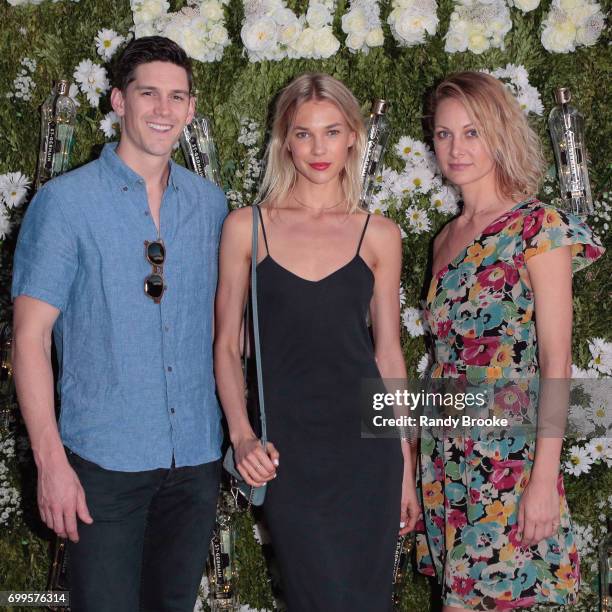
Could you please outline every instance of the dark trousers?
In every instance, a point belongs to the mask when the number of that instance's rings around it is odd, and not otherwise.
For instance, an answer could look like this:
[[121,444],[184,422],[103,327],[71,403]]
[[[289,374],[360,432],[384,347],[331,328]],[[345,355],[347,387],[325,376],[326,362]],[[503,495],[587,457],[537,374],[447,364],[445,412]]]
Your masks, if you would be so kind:
[[78,523],[79,543],[68,543],[71,602],[72,612],[114,612],[163,611],[192,612],[203,573],[215,518],[220,476],[221,462],[217,461],[197,466],[134,472],[108,471],[68,450],[68,458],[84,489],[93,524]]

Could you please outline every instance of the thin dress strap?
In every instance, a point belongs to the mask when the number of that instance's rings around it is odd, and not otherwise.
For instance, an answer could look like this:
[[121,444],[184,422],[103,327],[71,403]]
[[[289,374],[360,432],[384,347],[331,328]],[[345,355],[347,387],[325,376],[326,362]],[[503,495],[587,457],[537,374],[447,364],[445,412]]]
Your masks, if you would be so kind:
[[261,225],[264,241],[266,248],[266,252],[269,256],[269,250],[267,238],[263,219],[263,214],[259,204],[256,205],[259,211],[259,217]]
[[368,212],[367,216],[361,236],[359,241],[356,255],[359,255],[361,246],[363,241],[370,218],[371,215]]

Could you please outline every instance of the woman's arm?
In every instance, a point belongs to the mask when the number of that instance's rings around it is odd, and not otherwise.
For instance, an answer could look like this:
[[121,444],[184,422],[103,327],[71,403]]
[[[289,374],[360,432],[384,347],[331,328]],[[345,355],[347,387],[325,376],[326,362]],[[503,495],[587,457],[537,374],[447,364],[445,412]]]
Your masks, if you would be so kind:
[[219,257],[219,277],[215,305],[215,321],[214,366],[217,389],[228,424],[231,442],[234,448],[236,465],[246,482],[253,486],[260,486],[276,476],[275,461],[278,466],[278,454],[270,442],[266,453],[255,435],[249,422],[246,408],[244,383],[240,355],[240,341],[242,320],[248,291],[251,251],[252,212],[250,207],[232,212],[226,219],[222,233]]
[[[373,216],[370,220],[371,225],[366,250],[372,256],[375,280],[374,289],[370,309],[375,348],[375,357],[382,379],[407,379],[406,368],[400,340],[400,312],[399,295],[402,255],[401,235],[398,227],[392,222],[384,218]],[[407,440],[401,440],[404,468],[400,522],[403,526],[400,530],[400,534],[404,534],[414,529],[420,512],[416,496],[414,470],[410,445]]]
[[529,482],[521,498],[519,510],[519,532],[525,545],[530,546],[551,535],[558,529],[560,508],[557,487],[561,449],[569,399],[569,379],[571,375],[572,287],[571,253],[569,246],[557,248],[529,259],[527,267],[534,295],[536,328],[540,382],[540,391],[538,401],[538,430],[534,463]]

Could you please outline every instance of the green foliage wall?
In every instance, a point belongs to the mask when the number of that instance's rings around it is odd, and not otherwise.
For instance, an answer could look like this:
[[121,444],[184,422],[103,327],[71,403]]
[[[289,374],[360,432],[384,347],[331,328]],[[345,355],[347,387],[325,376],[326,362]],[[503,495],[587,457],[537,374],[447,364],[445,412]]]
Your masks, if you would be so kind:
[[[265,125],[274,95],[296,75],[306,71],[325,71],[346,82],[366,109],[374,96],[391,100],[392,143],[405,134],[422,140],[421,119],[425,93],[442,76],[457,70],[504,67],[508,62],[526,66],[531,84],[540,90],[547,114],[553,103],[552,92],[556,86],[570,86],[577,106],[585,113],[587,122],[587,142],[592,155],[590,172],[595,199],[609,189],[612,115],[606,93],[612,66],[607,29],[595,46],[567,54],[549,54],[540,43],[540,24],[550,5],[548,0],[526,15],[512,8],[513,29],[506,37],[506,50],[491,50],[480,55],[469,53],[446,54],[442,35],[447,31],[453,4],[450,0],[439,0],[439,33],[425,44],[408,49],[397,46],[385,25],[385,45],[366,54],[352,54],[344,47],[329,60],[285,60],[278,62],[249,63],[239,39],[243,10],[239,0],[230,0],[225,12],[232,45],[226,49],[222,61],[209,64],[195,62],[195,81],[198,92],[198,110],[212,118],[227,188],[241,190],[242,182],[236,171],[244,165],[244,146],[238,142],[241,118],[247,117]],[[93,0],[46,2],[38,6],[14,7],[0,0],[0,173],[19,170],[30,177],[34,177],[39,137],[38,108],[50,89],[52,81],[62,76],[71,78],[76,65],[86,57],[98,62],[93,39],[100,28],[111,28],[125,35],[133,23],[129,0]],[[35,509],[34,468],[31,461],[9,458],[13,482],[21,491],[24,515],[4,528],[0,540],[0,589],[39,589],[44,586],[48,562],[46,555],[50,535],[41,526]],[[609,302],[612,272],[608,258],[575,278],[574,363],[585,368],[589,359],[587,340],[594,337],[610,338]],[[238,551],[242,572],[239,584],[243,601],[253,607],[271,608],[272,601],[260,549],[253,539],[251,519],[242,513],[236,517],[241,538]],[[600,510],[596,505],[612,493],[612,479],[605,465],[596,466],[589,475],[566,479],[571,510],[577,523],[593,526],[594,540],[602,536]],[[73,160],[75,166],[94,159],[105,139],[97,124],[110,108],[108,98],[102,98],[100,110],[81,101]],[[404,283],[408,304],[417,304],[424,277],[431,234],[417,236],[413,234],[405,242]],[[36,85],[31,102],[7,99],[22,57],[34,58],[39,64],[33,75]],[[0,248],[0,321],[10,320],[9,281],[16,229]],[[423,577],[406,582],[401,610],[421,612],[429,609],[429,585]],[[583,573],[585,581],[580,604],[573,610],[596,610],[596,575],[587,565]],[[412,373],[424,348],[421,338],[403,337],[406,359]],[[552,159],[544,116],[532,121],[545,142],[550,163]],[[340,40],[339,16],[347,10],[347,1],[340,0],[334,26]],[[291,0],[289,6],[302,12],[307,8],[305,0]],[[391,8],[386,0],[382,4],[383,23]],[[171,2],[171,11],[181,7],[182,2]],[[607,0],[601,6],[605,13],[611,3]],[[610,236],[601,236],[610,248]],[[433,217],[438,227],[443,217]],[[391,153],[386,163],[394,164]]]

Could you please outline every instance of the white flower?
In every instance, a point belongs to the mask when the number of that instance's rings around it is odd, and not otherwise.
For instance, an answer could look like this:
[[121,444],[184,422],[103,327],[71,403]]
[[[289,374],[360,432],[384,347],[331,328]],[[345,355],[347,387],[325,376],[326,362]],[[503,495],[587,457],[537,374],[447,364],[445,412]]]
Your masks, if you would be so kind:
[[394,0],[392,5],[393,9],[389,15],[387,21],[391,28],[392,33],[400,45],[405,46],[411,46],[425,42],[425,34],[435,35],[439,21],[437,15],[437,4],[435,0]]
[[166,14],[170,5],[166,0],[131,0],[131,6],[133,14],[134,23],[138,25],[144,23],[151,22]]
[[547,17],[543,22],[543,30],[541,36],[541,42],[545,49],[551,52],[562,53],[566,53],[575,50],[577,28],[566,12],[553,6]]
[[279,42],[283,45],[290,46],[296,41],[302,31],[302,27],[299,21],[293,12],[289,11],[294,18],[284,23],[279,26],[278,35]]
[[314,2],[309,5],[306,15],[306,21],[310,27],[316,30],[320,29],[330,24],[332,20],[332,16],[327,8],[320,3]]
[[406,295],[404,287],[400,285],[399,290],[399,300],[400,306],[404,306],[406,302]]
[[612,458],[612,448],[610,444],[610,440],[606,438],[594,438],[588,443],[586,448],[594,462],[600,460],[604,460]]
[[264,53],[274,48],[277,43],[277,34],[276,25],[273,19],[269,17],[263,17],[250,24],[243,25],[241,32],[241,38],[247,50],[259,54]]
[[5,239],[10,233],[12,228],[12,224],[8,216],[7,211],[4,205],[0,204],[0,240]]
[[120,128],[120,119],[114,111],[110,111],[110,112],[106,114],[104,118],[100,121],[99,128],[104,134],[107,139],[113,138],[118,132]]
[[580,26],[577,32],[576,37],[577,43],[586,46],[591,46],[596,43],[605,25],[605,19],[603,13],[599,10],[587,18]]
[[74,83],[71,83],[69,89],[67,96],[73,101],[76,107],[77,107],[81,106],[77,98],[79,91],[78,85]]
[[312,57],[314,53],[315,38],[313,28],[306,27],[300,33],[298,37],[291,47],[297,55],[297,57]]
[[95,38],[97,52],[103,59],[110,60],[115,52],[122,43],[125,42],[125,38],[113,30],[107,29],[99,30]]
[[418,163],[418,160],[424,158],[429,151],[429,149],[426,144],[408,136],[402,136],[395,147],[396,153],[405,161],[414,163]]
[[365,40],[366,44],[370,47],[376,47],[384,45],[384,35],[383,31],[381,27],[377,27],[370,30],[367,35]]
[[408,223],[413,233],[419,234],[430,230],[430,221],[425,211],[424,211],[414,206],[407,207],[405,212]]
[[217,0],[206,0],[200,4],[200,12],[201,16],[206,20],[215,22],[220,21],[224,19],[223,5]]
[[326,26],[315,31],[314,38],[314,46],[313,55],[315,59],[323,58],[325,59],[330,57],[336,53],[340,47],[340,43],[333,33],[331,26]]
[[76,68],[74,74],[74,79],[79,83],[81,91],[85,94],[91,105],[95,107],[99,105],[99,97],[111,88],[107,76],[106,69],[98,64],[94,64],[92,61],[88,60],[82,60]]
[[593,338],[588,344],[592,358],[589,363],[589,367],[608,375],[612,375],[612,343],[606,341],[602,338]]
[[443,185],[433,192],[430,198],[430,203],[434,209],[443,214],[456,214],[458,211],[458,195],[454,188],[448,185]]
[[593,461],[586,448],[581,447],[574,445],[569,450],[570,458],[565,462],[564,466],[566,472],[575,476],[579,476],[580,474],[589,472]]
[[344,14],[341,21],[343,31],[348,34],[352,33],[365,35],[368,30],[368,25],[365,13],[362,7],[357,7]]
[[540,4],[540,0],[509,0],[508,2],[509,6],[514,6],[520,10],[524,13],[531,11],[537,8]]
[[572,364],[571,369],[571,378],[583,378],[587,379],[598,378],[598,372],[593,369],[586,370],[580,368],[574,364]]
[[416,166],[412,168],[408,169],[406,176],[411,189],[414,191],[426,194],[432,189],[432,184],[434,177],[433,173],[428,168]]
[[402,321],[410,336],[415,337],[421,336],[425,334],[425,326],[421,310],[413,307],[406,307],[402,313]]
[[381,191],[372,195],[369,204],[369,212],[376,214],[384,214],[388,211],[389,205],[388,198],[386,193]]
[[431,359],[429,353],[425,353],[419,360],[416,368],[420,379],[424,378],[427,372],[431,366]]
[[5,204],[8,209],[18,207],[24,202],[31,180],[20,172],[10,172],[0,176],[0,200]]

